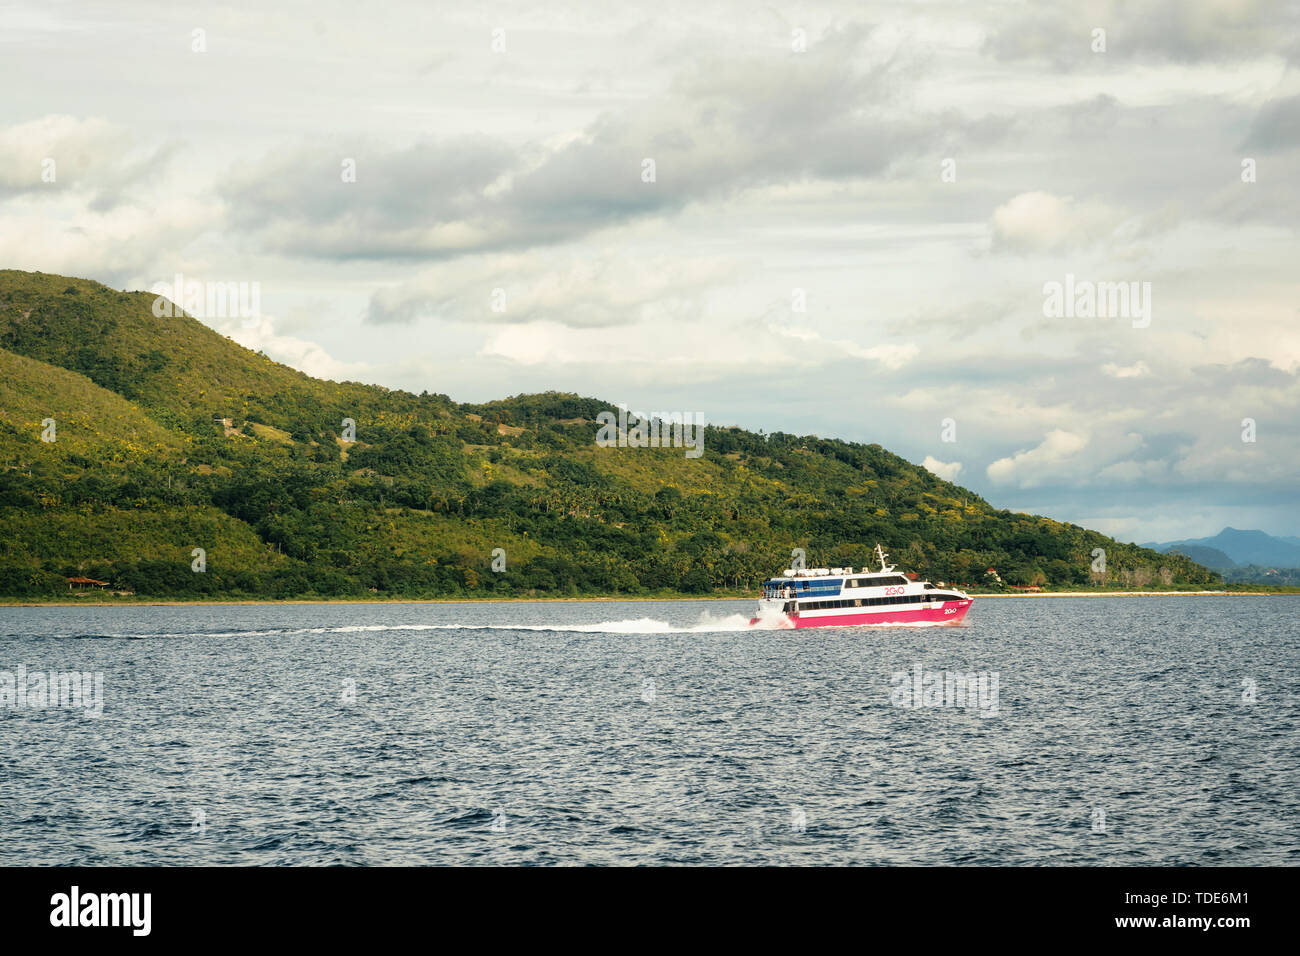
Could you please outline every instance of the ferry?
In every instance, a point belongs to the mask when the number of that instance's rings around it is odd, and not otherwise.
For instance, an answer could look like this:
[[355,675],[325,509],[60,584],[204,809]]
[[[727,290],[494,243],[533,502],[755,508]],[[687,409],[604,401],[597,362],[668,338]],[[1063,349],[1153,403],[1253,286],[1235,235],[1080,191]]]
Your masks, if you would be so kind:
[[973,599],[960,590],[924,581],[913,581],[887,564],[888,556],[877,543],[875,550],[880,570],[846,568],[786,569],[781,576],[764,581],[756,614],[750,625],[776,620],[781,627],[798,628],[832,626],[923,624],[959,624],[969,611]]

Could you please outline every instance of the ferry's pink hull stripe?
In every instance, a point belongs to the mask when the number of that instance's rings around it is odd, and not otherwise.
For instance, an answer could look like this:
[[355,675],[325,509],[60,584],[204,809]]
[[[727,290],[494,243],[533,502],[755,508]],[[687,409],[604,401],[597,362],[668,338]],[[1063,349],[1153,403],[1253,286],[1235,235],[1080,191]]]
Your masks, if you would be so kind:
[[[855,611],[850,613],[820,616],[806,616],[791,619],[795,628],[820,627],[838,627],[864,625],[883,625],[921,623],[944,624],[957,624],[964,618],[970,607],[971,601],[948,601],[941,605],[916,609],[876,612]],[[751,624],[757,623],[758,618],[752,618]]]

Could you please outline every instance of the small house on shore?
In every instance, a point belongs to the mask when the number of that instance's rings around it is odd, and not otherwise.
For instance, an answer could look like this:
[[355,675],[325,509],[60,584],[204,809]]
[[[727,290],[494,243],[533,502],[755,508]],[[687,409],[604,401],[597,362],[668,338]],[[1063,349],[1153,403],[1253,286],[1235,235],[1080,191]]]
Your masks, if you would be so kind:
[[84,590],[89,587],[100,589],[109,587],[109,582],[102,581],[84,576],[74,576],[65,578],[70,590]]

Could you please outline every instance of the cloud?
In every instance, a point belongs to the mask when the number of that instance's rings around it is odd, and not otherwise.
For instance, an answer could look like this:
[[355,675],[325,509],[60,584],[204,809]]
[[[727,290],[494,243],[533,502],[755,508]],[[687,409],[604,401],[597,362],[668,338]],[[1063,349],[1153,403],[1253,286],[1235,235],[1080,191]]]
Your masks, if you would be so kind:
[[139,183],[156,179],[169,154],[169,149],[140,147],[129,129],[98,118],[83,119],[68,115],[52,114],[0,129],[0,199],[29,194],[55,195],[69,191],[85,194],[93,211],[106,212],[126,201],[131,188]]
[[483,136],[467,136],[440,140],[427,140],[397,150],[366,143],[336,141],[278,153],[261,162],[237,164],[221,189],[235,225],[259,235],[270,249],[299,256],[343,259],[357,255],[375,259],[435,255],[505,245],[504,224],[492,222],[486,191],[516,160],[514,153],[504,144]]
[[1103,373],[1116,378],[1133,378],[1150,374],[1150,369],[1145,361],[1139,361],[1130,366],[1120,366],[1112,362],[1102,366]]
[[1259,110],[1246,137],[1243,148],[1268,152],[1295,148],[1300,145],[1300,94],[1268,101]]
[[1047,433],[1042,443],[1033,449],[1021,451],[1012,456],[996,460],[987,467],[988,478],[998,484],[1015,484],[1021,487],[1031,487],[1048,479],[1060,477],[1063,466],[1087,446],[1089,440],[1086,436],[1059,429]]
[[[1082,0],[1062,5],[1031,4],[1011,6],[1008,17],[988,35],[985,49],[1002,61],[1035,60],[1048,62],[1061,70],[1086,68],[1111,69],[1115,62],[1164,60],[1181,63],[1217,62],[1250,59],[1266,55],[1297,57],[1296,29],[1300,16],[1290,0],[1198,0],[1192,4],[1178,0]],[[1092,29],[1106,30],[1106,51],[1100,54],[1091,50]]]
[[708,288],[733,279],[740,264],[725,258],[682,258],[660,254],[643,255],[639,250],[625,250],[619,254],[583,255],[544,252],[478,257],[435,266],[407,282],[375,293],[368,304],[367,321],[378,324],[405,323],[426,319],[520,325],[539,321],[582,329],[698,317]]
[[769,330],[775,335],[814,346],[813,354],[859,358],[878,364],[891,371],[899,369],[911,362],[921,351],[915,343],[891,344],[885,343],[865,347],[849,340],[827,338],[811,328],[800,326],[778,326]]
[[238,321],[226,321],[212,324],[213,328],[250,350],[263,352],[272,359],[313,376],[338,381],[363,381],[369,370],[365,363],[347,362],[336,359],[317,343],[305,339],[279,334],[275,331],[275,318],[269,315],[262,315],[255,326],[245,327]]
[[155,281],[171,278],[177,270],[182,250],[221,217],[220,207],[189,195],[162,195],[105,210],[92,209],[83,196],[65,195],[56,200],[29,194],[13,198],[4,205],[5,228],[0,231],[0,259],[7,267],[95,278],[115,288],[133,283],[146,287]]
[[926,456],[921,465],[941,479],[955,483],[963,467],[962,462],[945,463],[931,456]]
[[[306,146],[236,167],[221,190],[236,223],[273,251],[310,258],[427,259],[512,250],[575,240],[594,232],[648,217],[673,214],[696,202],[727,199],[745,190],[817,179],[845,181],[880,175],[901,158],[961,137],[966,127],[956,114],[922,118],[896,106],[892,98],[906,78],[906,63],[868,53],[869,28],[850,26],[828,31],[804,55],[720,55],[693,60],[661,94],[635,106],[604,111],[574,135],[517,147],[486,135],[424,141],[398,149],[340,141]],[[341,165],[345,158],[356,159],[356,182],[342,182]],[[647,161],[654,162],[653,182],[645,176]],[[983,135],[984,124],[972,124],[972,135]]]
[[992,246],[995,250],[1006,250],[1016,252],[1059,251],[1093,243],[1113,234],[1125,217],[1123,212],[1102,203],[1077,201],[1071,196],[1062,197],[1043,192],[1028,192],[1017,195],[994,211],[991,222]]

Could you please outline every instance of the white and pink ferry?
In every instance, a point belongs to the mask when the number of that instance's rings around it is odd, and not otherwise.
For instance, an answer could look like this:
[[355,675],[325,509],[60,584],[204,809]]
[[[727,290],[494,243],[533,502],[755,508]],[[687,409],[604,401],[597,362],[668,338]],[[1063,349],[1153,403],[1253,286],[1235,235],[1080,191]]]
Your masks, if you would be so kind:
[[887,564],[887,557],[878,543],[875,550],[881,567],[876,571],[852,568],[786,569],[781,576],[765,581],[756,615],[750,624],[779,620],[782,626],[798,628],[828,626],[885,625],[924,623],[956,624],[962,621],[971,606],[972,598],[959,590],[923,581],[913,581]]

